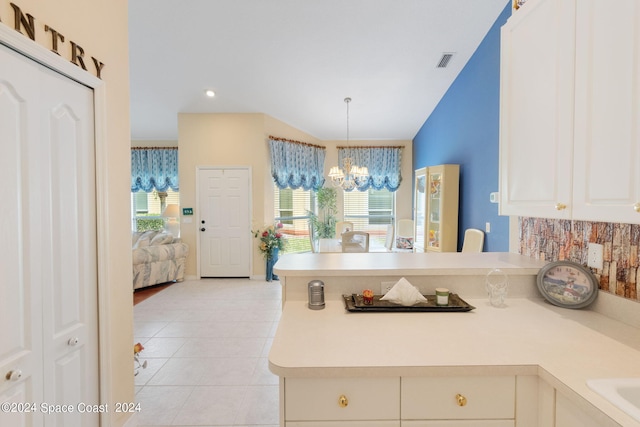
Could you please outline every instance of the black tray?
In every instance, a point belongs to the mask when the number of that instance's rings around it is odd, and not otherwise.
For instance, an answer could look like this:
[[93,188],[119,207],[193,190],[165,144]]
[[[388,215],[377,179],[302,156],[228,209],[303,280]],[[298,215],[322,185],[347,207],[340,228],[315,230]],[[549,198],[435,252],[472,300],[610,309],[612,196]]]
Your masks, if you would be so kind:
[[364,304],[363,296],[359,294],[343,295],[346,310],[352,312],[467,312],[476,308],[470,305],[462,299],[456,294],[451,293],[449,296],[449,304],[446,306],[440,306],[436,305],[436,295],[423,295],[428,300],[411,306],[404,306],[380,299],[383,295],[374,295],[372,304],[368,305]]

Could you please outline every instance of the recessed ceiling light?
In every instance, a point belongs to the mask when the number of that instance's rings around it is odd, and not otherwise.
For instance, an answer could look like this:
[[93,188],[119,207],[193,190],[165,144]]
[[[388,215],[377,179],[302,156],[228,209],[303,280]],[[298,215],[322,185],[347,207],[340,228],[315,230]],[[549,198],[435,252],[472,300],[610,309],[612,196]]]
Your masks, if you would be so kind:
[[213,90],[209,89],[210,90],[206,90],[205,93],[208,97],[213,97],[215,96],[215,92]]

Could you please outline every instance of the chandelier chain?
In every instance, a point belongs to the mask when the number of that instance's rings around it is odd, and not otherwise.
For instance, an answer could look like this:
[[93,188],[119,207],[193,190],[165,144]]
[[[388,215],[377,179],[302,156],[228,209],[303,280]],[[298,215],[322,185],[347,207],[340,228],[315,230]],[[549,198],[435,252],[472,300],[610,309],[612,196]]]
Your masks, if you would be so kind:
[[341,187],[346,191],[350,191],[356,188],[359,188],[366,184],[369,174],[367,166],[359,166],[355,164],[351,155],[349,143],[350,139],[350,127],[349,104],[351,101],[351,97],[347,97],[343,100],[347,105],[346,117],[347,119],[346,127],[347,139],[347,156],[343,158],[343,165],[334,166],[330,169],[329,176],[331,179],[334,186]]

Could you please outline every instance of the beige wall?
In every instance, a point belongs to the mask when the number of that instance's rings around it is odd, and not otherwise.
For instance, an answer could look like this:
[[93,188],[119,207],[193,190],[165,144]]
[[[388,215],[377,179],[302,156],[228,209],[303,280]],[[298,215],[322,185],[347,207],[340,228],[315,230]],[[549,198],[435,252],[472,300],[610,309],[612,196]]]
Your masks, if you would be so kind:
[[[104,147],[97,152],[99,168],[102,159],[107,168],[97,173],[109,177],[104,196],[98,200],[99,223],[104,226],[99,233],[101,250],[99,255],[107,270],[100,288],[107,289],[108,301],[100,301],[107,308],[106,325],[100,325],[111,331],[110,337],[100,337],[109,341],[107,360],[101,360],[102,366],[107,368],[109,374],[103,386],[107,385],[108,389],[101,399],[112,407],[115,402],[132,402],[134,398],[132,347],[133,342],[131,249],[129,212],[130,176],[129,75],[128,53],[127,0],[11,0],[25,12],[35,17],[36,26],[36,43],[51,49],[51,36],[43,30],[45,25],[52,27],[65,36],[65,42],[60,45],[59,51],[61,58],[70,59],[70,39],[82,46],[90,60],[88,66],[92,65],[90,55],[106,64],[101,75],[106,89],[104,120],[104,128],[95,130],[104,137]],[[0,0],[0,19],[4,25],[13,28],[13,11],[9,0]],[[121,426],[126,422],[130,414],[110,413],[111,426]],[[95,75],[89,66],[90,74]]]
[[[196,235],[198,228],[196,206],[196,166],[251,166],[252,177],[251,222],[254,229],[273,222],[273,206],[269,154],[267,140],[268,135],[272,133],[282,137],[316,143],[316,139],[264,114],[178,114],[179,138],[179,166],[181,207],[194,207],[193,223],[181,223],[181,237],[192,249],[187,260],[186,276],[197,276],[197,264]],[[257,245],[253,245],[253,275],[265,274],[261,256],[257,249]]]
[[[196,207],[196,166],[250,166],[252,170],[252,229],[273,223],[273,181],[271,175],[268,144],[268,135],[326,146],[325,177],[328,173],[329,168],[337,163],[337,145],[344,145],[346,141],[322,141],[267,115],[261,114],[178,114],[179,132],[179,163],[181,207]],[[402,164],[403,183],[397,193],[396,206],[398,218],[412,218],[412,148],[411,141],[355,141],[350,145],[404,145]],[[181,223],[181,237],[192,249],[187,261],[186,276],[197,276],[196,250],[197,214],[194,210],[193,224]],[[264,265],[256,244],[253,244],[253,276],[264,275]],[[340,192],[338,204],[341,211],[342,201]]]

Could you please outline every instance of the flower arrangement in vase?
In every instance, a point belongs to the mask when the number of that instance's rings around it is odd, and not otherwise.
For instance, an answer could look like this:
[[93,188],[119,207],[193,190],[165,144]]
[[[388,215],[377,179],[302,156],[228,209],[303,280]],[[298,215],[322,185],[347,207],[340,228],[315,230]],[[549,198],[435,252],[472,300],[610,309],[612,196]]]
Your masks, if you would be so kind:
[[286,242],[283,234],[280,230],[284,227],[282,223],[279,223],[275,226],[268,226],[261,230],[252,230],[252,233],[255,238],[259,239],[258,248],[263,255],[266,261],[266,281],[279,280],[279,277],[273,275],[273,266],[278,259],[279,251],[284,249]]

